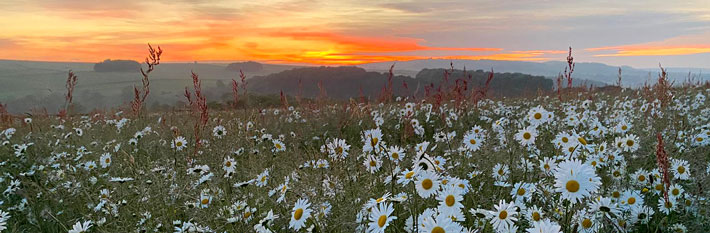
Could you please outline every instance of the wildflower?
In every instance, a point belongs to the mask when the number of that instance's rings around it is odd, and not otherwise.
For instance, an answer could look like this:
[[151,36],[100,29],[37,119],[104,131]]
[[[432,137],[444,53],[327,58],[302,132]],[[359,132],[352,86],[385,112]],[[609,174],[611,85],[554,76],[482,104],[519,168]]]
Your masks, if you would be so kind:
[[622,139],[622,147],[623,151],[630,152],[635,152],[639,147],[639,140],[638,136],[631,134],[629,135],[628,135]]
[[350,149],[350,145],[347,144],[345,140],[336,138],[326,145],[327,151],[328,152],[330,157],[334,159],[338,158],[340,159],[344,159],[347,157],[349,149]]
[[427,171],[423,171],[418,174],[416,181],[416,190],[419,196],[423,198],[427,198],[429,197],[438,191],[440,182],[438,176],[435,172]]
[[272,140],[274,147],[273,151],[276,152],[282,152],[286,150],[286,147],[284,143],[279,140]]
[[213,136],[217,137],[218,138],[223,138],[226,134],[226,130],[224,126],[220,125],[213,127]]
[[415,167],[415,169],[407,169],[401,172],[398,176],[399,177],[397,181],[398,184],[402,184],[404,186],[408,184],[410,182],[414,180],[414,179],[417,175],[418,171],[418,167]]
[[370,212],[369,219],[371,221],[367,230],[368,232],[383,233],[389,225],[391,221],[393,221],[398,218],[395,216],[389,216],[393,213],[394,209],[391,203],[382,202],[375,208]]
[[578,160],[569,160],[559,163],[554,173],[555,179],[555,190],[561,194],[562,199],[568,200],[574,203],[580,202],[584,198],[597,191],[601,183],[601,179],[595,174],[594,169],[590,166],[582,163]]
[[461,212],[461,209],[465,206],[460,202],[463,201],[463,197],[460,193],[459,189],[455,187],[446,185],[438,195],[437,200],[438,198],[439,204],[438,209],[440,213],[443,212],[450,211],[457,212]]
[[621,212],[616,203],[612,203],[611,199],[607,197],[600,197],[595,200],[591,203],[590,208],[597,213],[606,216],[610,218],[614,217],[618,217]]
[[529,222],[536,222],[542,220],[543,214],[543,213],[540,207],[534,206],[530,207],[525,210],[525,216]]
[[503,229],[507,229],[514,224],[517,219],[518,212],[516,211],[516,207],[514,202],[507,203],[501,199],[498,204],[494,206],[495,210],[490,212],[491,218],[491,223],[494,229],[498,231],[502,231]]
[[582,210],[575,215],[575,220],[579,226],[577,230],[581,233],[596,233],[600,227],[601,226],[601,222],[599,222],[595,215],[592,214],[587,212],[586,210]]
[[69,233],[82,233],[87,232],[92,225],[92,221],[89,220],[82,223],[80,221],[78,222],[74,225],[73,226],[71,230],[69,230]]
[[561,226],[555,222],[553,222],[548,219],[543,219],[545,220],[535,222],[533,223],[533,227],[525,230],[529,233],[558,233],[562,232],[561,230]]
[[7,223],[10,217],[9,213],[4,211],[0,210],[0,232],[5,231],[3,230],[7,229]]
[[688,163],[687,161],[678,159],[672,159],[671,162],[671,170],[673,173],[673,177],[680,180],[686,180],[690,179],[690,173]]
[[310,218],[312,210],[309,210],[310,204],[307,200],[303,199],[299,199],[295,204],[292,211],[291,219],[289,223],[289,227],[297,231],[304,227],[307,219]]
[[534,194],[535,190],[535,186],[531,183],[527,183],[517,182],[513,187],[510,194],[516,201],[517,202],[521,202],[525,200],[530,198],[533,192]]
[[94,169],[96,167],[96,163],[93,161],[89,161],[84,164],[85,171],[86,170],[88,171]]
[[444,233],[462,232],[464,228],[450,218],[444,215],[428,216],[422,213],[423,221],[418,221],[423,225],[418,228],[423,232]]
[[684,192],[684,191],[683,187],[677,184],[673,184],[668,188],[669,198],[673,199],[674,200],[680,200],[680,198]]
[[641,206],[643,207],[636,208],[631,210],[631,217],[630,222],[635,223],[639,223],[644,224],[648,223],[651,218],[655,212],[653,209],[647,206]]
[[626,210],[632,210],[637,208],[641,208],[644,204],[644,200],[639,191],[633,190],[626,190],[621,197],[620,200],[621,207],[625,209]]
[[528,111],[527,118],[528,122],[532,125],[536,126],[541,124],[549,120],[548,116],[549,116],[548,112],[543,108],[540,106],[536,106],[538,107],[532,108]]
[[269,176],[269,169],[265,169],[262,173],[259,174],[255,180],[256,180],[256,186],[261,187],[263,187],[267,185],[268,184]]
[[223,169],[226,173],[231,174],[235,171],[236,163],[234,159],[232,157],[228,156],[224,159],[223,165]]
[[537,132],[534,127],[531,126],[524,129],[519,130],[515,137],[520,143],[521,145],[526,146],[534,145],[537,134]]
[[100,164],[102,168],[106,168],[106,167],[110,166],[112,161],[111,154],[107,153],[104,153],[100,158]]
[[404,150],[401,148],[397,146],[391,146],[388,152],[390,160],[391,160],[396,163],[398,163],[403,160],[404,154]]
[[464,135],[463,143],[466,149],[470,151],[474,152],[479,150],[484,140],[484,138],[480,137],[476,134],[471,132],[471,133]]
[[187,142],[185,138],[181,136],[178,136],[178,137],[174,139],[171,145],[171,148],[178,150],[176,151],[181,151],[187,146]]
[[509,168],[508,165],[498,163],[500,164],[496,164],[493,168],[493,178],[499,181],[502,180],[506,180],[509,172]]
[[76,135],[80,137],[83,136],[83,130],[80,128],[74,128],[75,132]]

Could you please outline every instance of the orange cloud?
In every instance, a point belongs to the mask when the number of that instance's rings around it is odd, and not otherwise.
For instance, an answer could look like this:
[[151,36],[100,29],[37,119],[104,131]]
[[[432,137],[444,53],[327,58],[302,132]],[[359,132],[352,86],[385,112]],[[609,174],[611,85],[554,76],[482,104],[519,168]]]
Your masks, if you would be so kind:
[[593,55],[599,57],[628,56],[656,56],[679,55],[686,55],[704,53],[710,53],[710,45],[672,45],[668,46],[614,46],[585,49],[588,51],[594,52],[599,51],[615,51],[615,53],[609,54],[599,54]]
[[432,50],[463,51],[501,51],[501,48],[475,48],[437,47],[424,46],[419,44],[420,40],[409,38],[382,38],[366,37],[348,36],[334,33],[320,32],[290,32],[279,31],[277,32],[268,33],[269,36],[290,38],[294,40],[305,41],[303,40],[314,41],[322,41],[332,43],[336,45],[345,47],[360,52],[394,52],[409,51]]

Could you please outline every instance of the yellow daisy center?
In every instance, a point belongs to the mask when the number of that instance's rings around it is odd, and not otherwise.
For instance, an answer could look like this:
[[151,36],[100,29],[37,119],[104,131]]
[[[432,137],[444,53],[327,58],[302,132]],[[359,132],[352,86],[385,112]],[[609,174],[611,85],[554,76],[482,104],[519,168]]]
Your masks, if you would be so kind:
[[580,183],[575,180],[571,180],[566,183],[565,187],[567,191],[574,193],[578,191],[579,191],[580,187]]
[[431,179],[426,179],[422,181],[422,187],[427,190],[431,189],[433,185],[433,183]]
[[634,145],[636,143],[632,140],[627,140],[626,143],[626,145],[630,147]]
[[411,171],[407,173],[406,172],[405,177],[407,179],[411,179],[413,177],[414,173],[415,172]]
[[381,215],[378,219],[378,225],[380,228],[384,227],[385,223],[386,225],[387,220],[387,216],[385,215]]
[[454,205],[455,203],[455,197],[452,195],[448,195],[445,199],[445,201],[446,205],[450,207]]
[[592,221],[589,219],[585,218],[582,222],[581,226],[582,224],[582,228],[583,226],[586,230],[587,229],[592,227]]
[[508,214],[506,210],[504,210],[500,212],[498,217],[501,219],[506,219]]
[[295,220],[300,220],[303,214],[304,210],[300,208],[296,210],[295,209],[293,216]]
[[525,140],[529,140],[532,136],[529,132],[525,132],[523,135],[523,137]]
[[519,188],[517,191],[517,195],[521,196],[525,195],[526,191],[524,188]]

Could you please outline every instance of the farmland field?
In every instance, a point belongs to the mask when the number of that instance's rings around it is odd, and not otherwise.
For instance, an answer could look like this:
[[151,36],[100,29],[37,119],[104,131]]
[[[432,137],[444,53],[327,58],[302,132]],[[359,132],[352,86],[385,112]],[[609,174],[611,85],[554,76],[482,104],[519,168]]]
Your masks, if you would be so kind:
[[297,103],[269,109],[206,110],[208,117],[196,110],[139,113],[106,112],[83,115],[22,117],[3,115],[0,154],[0,229],[4,232],[220,232],[522,232],[705,232],[710,231],[708,193],[710,166],[710,91],[704,86],[690,86],[665,89],[658,85],[644,89],[626,89],[617,93],[585,92],[551,95],[513,99],[423,101],[399,97],[381,103],[337,102]]

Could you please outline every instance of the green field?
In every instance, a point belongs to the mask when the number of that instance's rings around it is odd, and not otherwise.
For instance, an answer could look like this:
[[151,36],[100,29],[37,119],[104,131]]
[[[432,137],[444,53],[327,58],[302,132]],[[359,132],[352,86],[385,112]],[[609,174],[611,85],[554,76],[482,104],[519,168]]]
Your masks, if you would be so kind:
[[3,118],[0,153],[0,191],[0,228],[8,232],[66,232],[70,230],[93,232],[508,232],[706,232],[710,230],[708,192],[710,165],[710,107],[707,87],[690,87],[667,90],[658,85],[649,90],[626,90],[614,94],[563,92],[560,102],[556,95],[524,99],[468,101],[402,100],[372,104],[318,100],[312,104],[292,102],[290,107],[266,109],[209,110],[205,125],[199,124],[199,111],[149,112],[136,117],[127,112],[119,116],[109,111],[60,119],[54,116],[34,116],[30,121],[21,117]]

